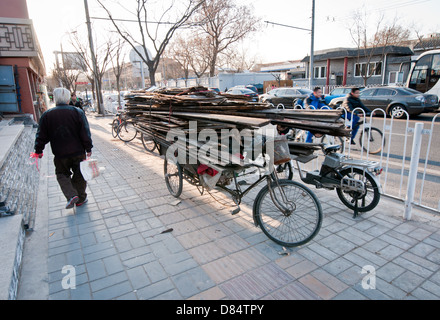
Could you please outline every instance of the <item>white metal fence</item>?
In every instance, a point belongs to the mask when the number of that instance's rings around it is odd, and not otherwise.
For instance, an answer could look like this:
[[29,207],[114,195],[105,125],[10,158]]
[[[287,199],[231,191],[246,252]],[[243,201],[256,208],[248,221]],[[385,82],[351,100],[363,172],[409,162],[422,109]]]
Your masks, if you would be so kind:
[[[361,109],[354,110],[360,115],[364,122],[357,135],[356,139],[361,139],[358,145],[354,146],[350,143],[350,139],[344,139],[343,148],[345,155],[354,159],[377,161],[383,169],[383,173],[379,177],[384,194],[403,201],[405,208],[405,218],[411,219],[411,206],[415,205],[435,211],[440,213],[440,162],[440,120],[440,114],[435,115],[429,123],[410,120],[407,111],[405,120],[395,119],[394,115],[390,116],[383,110],[378,108],[372,111],[371,115],[366,117],[365,112]],[[308,164],[305,170],[315,170],[319,168],[324,156],[320,156],[312,163]],[[380,145],[380,152],[371,155],[374,142],[376,150]],[[346,125],[352,127],[353,120],[345,120]],[[330,142],[341,143],[333,137],[328,137]],[[382,136],[378,135],[376,129],[382,132]],[[282,104],[276,108],[285,108]],[[372,131],[376,136],[372,138]],[[379,136],[379,145],[377,140]]]

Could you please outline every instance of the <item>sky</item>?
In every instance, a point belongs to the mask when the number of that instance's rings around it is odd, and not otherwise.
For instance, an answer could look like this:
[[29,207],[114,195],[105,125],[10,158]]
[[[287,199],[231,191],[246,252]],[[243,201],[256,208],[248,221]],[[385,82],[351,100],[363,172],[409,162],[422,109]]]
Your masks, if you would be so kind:
[[[410,28],[414,26],[424,34],[440,32],[440,0],[357,0],[316,0],[315,51],[340,47],[354,47],[348,29],[352,21],[352,16],[355,11],[364,8],[373,26],[379,15],[383,14],[386,22],[397,18],[400,24]],[[27,0],[29,13],[34,25],[43,53],[47,69],[51,69],[55,61],[54,51],[60,50],[60,44],[63,43],[63,50],[68,51],[73,49],[69,43],[70,31],[77,30],[79,34],[86,35],[84,0]],[[263,63],[268,63],[292,60],[300,60],[310,53],[311,41],[310,32],[267,24],[263,22],[261,30],[247,39],[241,45],[243,50]],[[264,21],[269,21],[307,29],[311,29],[312,0],[234,0],[240,4],[245,5]],[[114,16],[118,18],[133,18],[130,12],[134,0],[104,0],[108,5]],[[110,36],[117,37],[110,22],[99,20],[92,20],[94,36],[99,46],[99,40]],[[107,17],[106,14],[95,0],[89,0],[90,17]],[[151,0],[154,8],[152,19],[162,12],[161,7],[163,2],[158,0]],[[135,25],[128,23],[127,28],[135,33]],[[180,0],[175,0],[178,5]]]

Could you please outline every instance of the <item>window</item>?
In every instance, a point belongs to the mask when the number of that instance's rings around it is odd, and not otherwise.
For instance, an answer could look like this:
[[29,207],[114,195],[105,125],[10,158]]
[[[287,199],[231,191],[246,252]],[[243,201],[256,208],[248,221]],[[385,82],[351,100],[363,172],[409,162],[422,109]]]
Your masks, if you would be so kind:
[[326,78],[327,74],[327,68],[326,66],[323,66],[319,67],[315,67],[314,70],[314,78],[318,79],[322,78]]
[[338,89],[334,89],[331,94],[332,95],[340,95],[344,94],[344,89],[340,88]]
[[355,66],[355,77],[359,77],[366,76],[368,72],[368,76],[381,76],[382,74],[382,62],[373,62],[368,64],[366,63],[356,63]]
[[375,96],[392,96],[396,94],[396,92],[394,90],[382,88],[376,91]]
[[367,89],[369,90],[364,90],[361,92],[361,96],[364,98],[367,97],[371,97],[376,90],[377,89]]
[[391,84],[399,83],[403,83],[403,72],[393,71],[394,72],[389,72],[389,79],[388,83]]
[[297,90],[293,89],[286,89],[285,95],[288,96],[293,96],[298,94]]

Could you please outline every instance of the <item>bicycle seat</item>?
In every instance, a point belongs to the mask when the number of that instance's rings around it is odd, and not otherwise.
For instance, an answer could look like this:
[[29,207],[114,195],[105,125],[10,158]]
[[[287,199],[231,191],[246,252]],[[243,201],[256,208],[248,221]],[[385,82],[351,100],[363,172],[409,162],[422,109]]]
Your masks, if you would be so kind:
[[341,149],[341,145],[329,145],[331,146],[326,146],[324,150],[326,154],[339,151]]

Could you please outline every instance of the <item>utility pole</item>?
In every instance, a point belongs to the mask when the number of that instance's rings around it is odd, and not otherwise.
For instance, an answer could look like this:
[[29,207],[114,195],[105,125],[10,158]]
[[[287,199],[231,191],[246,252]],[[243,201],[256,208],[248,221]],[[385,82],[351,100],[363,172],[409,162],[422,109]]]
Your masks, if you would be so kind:
[[310,89],[313,89],[314,77],[314,47],[315,27],[315,0],[312,0],[312,17],[311,36],[311,49],[310,60],[309,67],[310,65],[309,74],[309,81]]
[[92,60],[94,77],[95,87],[96,91],[96,95],[98,107],[98,113],[104,116],[104,112],[101,99],[101,89],[99,83],[98,83],[96,58],[95,53],[93,41],[93,37],[92,33],[90,17],[89,13],[88,0],[84,0],[85,11],[86,15],[86,21],[88,29],[89,43]]

